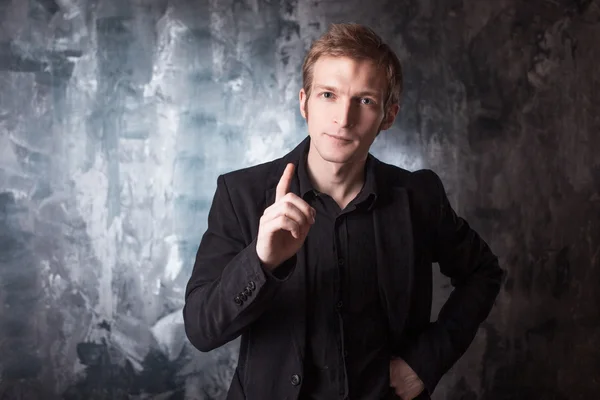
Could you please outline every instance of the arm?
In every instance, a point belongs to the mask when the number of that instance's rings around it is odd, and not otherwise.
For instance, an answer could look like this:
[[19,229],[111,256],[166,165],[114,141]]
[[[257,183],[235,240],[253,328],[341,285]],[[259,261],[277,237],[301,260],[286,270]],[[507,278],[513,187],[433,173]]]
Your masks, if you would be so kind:
[[428,170],[425,179],[429,179],[428,187],[434,188],[436,202],[432,214],[433,233],[432,248],[433,261],[438,263],[443,274],[449,277],[454,288],[440,312],[436,322],[431,323],[402,357],[422,380],[430,395],[441,378],[465,352],[472,342],[480,325],[488,316],[500,289],[503,273],[496,257],[482,238],[469,226],[467,222],[456,214],[449,203],[441,179],[432,171]]
[[203,236],[197,252],[192,274],[186,287],[185,304],[183,311],[185,329],[188,338],[195,347],[204,352],[210,351],[236,338],[266,310],[282,282],[289,277],[295,266],[296,257],[293,257],[272,272],[265,272],[256,253],[256,237],[249,245],[245,245],[237,216],[231,202],[224,175],[217,178],[217,188],[208,217],[208,227]]

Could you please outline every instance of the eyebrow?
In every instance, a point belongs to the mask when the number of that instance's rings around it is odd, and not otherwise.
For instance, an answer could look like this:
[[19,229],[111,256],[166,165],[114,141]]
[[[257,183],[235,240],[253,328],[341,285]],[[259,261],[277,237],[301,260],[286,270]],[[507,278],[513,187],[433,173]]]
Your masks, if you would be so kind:
[[[365,90],[360,92],[356,94],[356,96],[361,97],[366,96],[379,97],[380,93],[376,91],[369,90]],[[335,92],[337,89],[335,87],[326,85],[316,84],[314,86],[315,89],[320,89],[328,91]]]

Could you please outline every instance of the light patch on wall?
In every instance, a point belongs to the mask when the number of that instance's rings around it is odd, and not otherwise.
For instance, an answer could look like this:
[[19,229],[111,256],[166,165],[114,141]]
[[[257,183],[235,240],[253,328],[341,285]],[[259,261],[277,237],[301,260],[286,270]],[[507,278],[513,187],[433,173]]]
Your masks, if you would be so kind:
[[260,163],[277,158],[283,155],[284,149],[284,141],[282,135],[265,136],[254,135],[249,137],[249,146],[244,158],[250,163]]
[[169,314],[157,321],[151,329],[151,331],[160,348],[170,361],[174,361],[179,355],[185,343],[185,334],[183,316],[182,310],[178,310],[170,314]]
[[[108,221],[107,197],[108,193],[108,179],[105,172],[107,168],[103,156],[99,152],[96,156],[94,167],[85,172],[77,171],[73,178],[77,208],[80,214],[86,216],[85,228],[91,242],[95,255],[102,263],[102,268],[97,274],[99,290],[99,299],[96,309],[98,317],[111,321],[113,314],[112,278],[112,269],[115,262],[116,246],[116,233],[115,224],[119,224],[118,220]],[[89,285],[95,285],[95,282],[84,282]],[[69,271],[75,271],[75,267]]]
[[382,132],[372,145],[370,152],[377,158],[382,161],[410,171],[413,171],[424,168],[423,159],[422,155],[414,150],[416,149],[406,146],[402,146],[395,143],[390,145],[391,140],[381,135],[406,135],[405,131],[401,133],[395,130],[391,131]]
[[292,123],[294,120],[294,115],[292,107],[286,104],[282,104],[277,107],[273,107],[268,110],[257,113],[256,117],[247,129],[254,134],[248,136],[248,146],[245,155],[246,164],[252,165],[269,161],[282,157],[291,150],[289,147],[291,141],[293,147],[299,143],[301,139],[298,131]]
[[154,99],[156,95],[161,95],[172,92],[176,96],[176,92],[170,91],[171,85],[165,85],[165,83],[174,78],[180,69],[177,65],[174,49],[176,45],[187,31],[187,27],[178,20],[171,17],[172,11],[170,8],[157,24],[157,31],[159,32],[155,54],[154,63],[151,81],[143,88],[144,97],[150,98]]
[[167,264],[163,276],[164,279],[171,281],[175,280],[179,274],[182,268],[183,263],[180,256],[178,243],[178,239],[176,235],[170,235],[164,239],[168,249]]

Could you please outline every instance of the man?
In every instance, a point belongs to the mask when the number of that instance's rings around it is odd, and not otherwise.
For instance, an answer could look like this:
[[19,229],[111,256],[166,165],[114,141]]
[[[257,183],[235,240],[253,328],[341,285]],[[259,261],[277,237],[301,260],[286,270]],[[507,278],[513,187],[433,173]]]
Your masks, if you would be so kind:
[[[208,217],[208,228],[202,239],[186,292],[184,315],[187,337],[200,351],[207,352],[241,336],[239,360],[227,399],[280,400],[429,398],[439,380],[467,349],[499,292],[502,274],[498,261],[485,242],[451,208],[439,177],[429,169],[411,172],[383,163],[368,153],[378,133],[391,127],[398,112],[402,81],[401,65],[394,53],[372,30],[357,24],[334,24],[310,49],[303,66],[303,86],[299,94],[301,115],[307,120],[309,136],[293,151],[277,160],[219,176],[215,195]],[[430,322],[432,295],[432,267],[437,261],[443,273],[452,278],[454,289],[435,322]]]

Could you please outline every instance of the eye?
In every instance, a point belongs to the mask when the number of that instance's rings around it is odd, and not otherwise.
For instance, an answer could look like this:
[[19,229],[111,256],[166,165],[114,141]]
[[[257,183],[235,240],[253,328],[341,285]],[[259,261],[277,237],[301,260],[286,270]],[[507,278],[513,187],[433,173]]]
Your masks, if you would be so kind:
[[324,92],[320,94],[324,97],[324,98],[329,99],[333,97],[333,93],[331,92]]
[[361,100],[362,104],[368,105],[372,105],[374,103],[372,99],[366,98],[362,98]]

